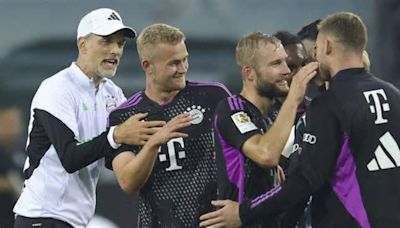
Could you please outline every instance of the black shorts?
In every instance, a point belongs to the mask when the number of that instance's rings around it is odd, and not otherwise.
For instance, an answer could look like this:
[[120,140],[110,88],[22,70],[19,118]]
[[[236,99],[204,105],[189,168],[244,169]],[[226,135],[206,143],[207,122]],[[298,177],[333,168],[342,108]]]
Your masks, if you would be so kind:
[[40,218],[42,217],[36,218],[30,218],[22,216],[17,215],[15,221],[14,228],[64,228],[73,228],[71,225],[63,221],[52,218]]

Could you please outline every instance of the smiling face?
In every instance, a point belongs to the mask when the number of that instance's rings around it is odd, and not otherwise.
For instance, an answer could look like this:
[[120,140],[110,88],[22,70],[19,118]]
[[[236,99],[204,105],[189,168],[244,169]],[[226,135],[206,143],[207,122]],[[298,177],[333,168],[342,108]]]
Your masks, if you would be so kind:
[[150,66],[147,72],[147,76],[150,84],[160,92],[171,92],[180,90],[185,88],[186,82],[186,75],[189,67],[188,60],[188,54],[184,40],[183,40],[175,44],[163,43],[158,44],[154,46],[154,54],[152,58],[148,61]]
[[271,98],[275,96],[279,96],[278,97],[287,95],[289,88],[287,80],[290,73],[290,70],[287,65],[286,62],[287,55],[283,47],[280,43],[276,46],[277,45],[270,43],[266,43],[268,44],[260,46],[258,52],[258,56],[256,59],[256,64],[254,68],[257,77],[256,82],[256,88],[259,95],[269,97]]
[[79,52],[79,57],[77,63],[84,73],[93,79],[94,81],[99,82],[103,78],[108,78],[113,77],[116,73],[121,57],[123,53],[123,49],[125,44],[125,36],[123,31],[119,31],[108,36],[102,36],[91,34],[85,37],[79,38],[78,42]]

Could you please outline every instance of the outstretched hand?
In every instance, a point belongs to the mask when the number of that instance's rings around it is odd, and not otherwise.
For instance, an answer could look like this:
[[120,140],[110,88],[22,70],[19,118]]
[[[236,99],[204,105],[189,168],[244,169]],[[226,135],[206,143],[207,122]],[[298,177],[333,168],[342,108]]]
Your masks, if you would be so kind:
[[144,145],[148,141],[150,137],[154,134],[162,127],[166,124],[165,121],[144,121],[144,118],[149,114],[145,113],[139,113],[132,116],[124,122],[115,128],[114,133],[114,138],[115,142],[120,144],[137,145]]
[[242,226],[241,225],[241,223],[239,215],[239,203],[234,201],[228,200],[218,200],[210,202],[219,209],[215,211],[205,214],[200,217],[200,227],[213,227],[211,228],[218,227],[234,228]]

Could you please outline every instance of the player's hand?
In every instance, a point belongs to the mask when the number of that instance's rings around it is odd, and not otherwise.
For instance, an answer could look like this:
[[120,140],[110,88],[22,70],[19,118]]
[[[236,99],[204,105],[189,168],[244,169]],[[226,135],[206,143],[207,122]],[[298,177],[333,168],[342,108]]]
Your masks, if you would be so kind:
[[296,102],[297,105],[301,104],[303,100],[309,81],[317,74],[318,64],[317,62],[311,62],[304,66],[293,76],[289,91],[287,98],[292,99]]
[[213,203],[211,204],[221,209],[202,215],[200,218],[200,227],[226,227],[233,228],[240,227],[241,223],[239,215],[239,203],[234,201],[228,200],[218,200],[210,202]]
[[282,184],[285,180],[286,179],[285,174],[283,169],[279,164],[277,167],[277,174],[278,184]]
[[153,135],[149,138],[148,143],[149,144],[155,146],[161,146],[161,145],[166,143],[170,140],[174,138],[184,137],[188,137],[188,134],[177,131],[179,130],[190,125],[191,125],[192,118],[189,113],[183,113],[179,115],[170,120],[166,125],[161,128]]
[[148,141],[150,137],[154,134],[162,127],[166,124],[165,121],[144,121],[144,118],[149,114],[145,113],[139,113],[132,116],[124,122],[115,128],[114,133],[114,138],[115,142],[120,144],[137,145],[144,145]]

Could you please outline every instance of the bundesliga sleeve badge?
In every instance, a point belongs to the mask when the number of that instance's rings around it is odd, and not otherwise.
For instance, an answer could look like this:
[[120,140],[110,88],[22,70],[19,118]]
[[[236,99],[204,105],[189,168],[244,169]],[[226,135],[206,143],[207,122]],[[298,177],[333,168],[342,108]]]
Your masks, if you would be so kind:
[[232,115],[231,116],[232,119],[239,131],[243,134],[253,130],[256,130],[257,128],[250,118],[245,112],[241,111],[242,112],[238,112]]

